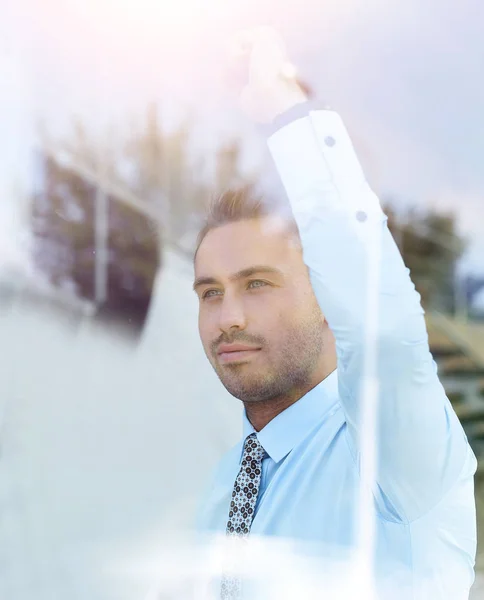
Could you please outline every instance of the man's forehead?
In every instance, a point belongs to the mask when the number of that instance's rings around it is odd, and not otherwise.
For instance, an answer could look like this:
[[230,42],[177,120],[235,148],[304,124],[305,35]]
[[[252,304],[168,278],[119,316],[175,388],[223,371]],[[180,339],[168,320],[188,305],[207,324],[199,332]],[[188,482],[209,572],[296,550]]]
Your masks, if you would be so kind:
[[285,247],[287,241],[289,229],[287,222],[276,216],[277,217],[266,217],[258,219],[244,220],[226,224],[215,228],[209,231],[202,243],[202,246],[215,248],[223,244],[224,247],[237,249],[242,246],[246,248],[250,245],[257,245],[266,247],[281,248]]
[[195,270],[209,267],[213,268],[217,266],[224,270],[234,272],[253,264],[273,264],[276,268],[280,262],[287,262],[287,254],[290,249],[291,244],[288,243],[287,226],[273,220],[265,219],[264,220],[242,221],[221,226],[208,232],[197,253],[195,264]]

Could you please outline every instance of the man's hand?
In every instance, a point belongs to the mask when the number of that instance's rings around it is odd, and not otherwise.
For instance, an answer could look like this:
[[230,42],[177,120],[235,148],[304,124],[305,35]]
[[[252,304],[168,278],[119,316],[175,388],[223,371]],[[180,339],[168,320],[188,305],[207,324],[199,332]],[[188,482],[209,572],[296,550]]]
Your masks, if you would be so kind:
[[241,90],[239,102],[242,109],[250,118],[259,123],[269,123],[280,114],[297,104],[307,100],[306,94],[296,80],[294,68],[288,60],[284,44],[280,36],[271,27],[256,27],[258,28],[241,31],[234,40],[229,49],[229,75],[233,84],[237,84]]

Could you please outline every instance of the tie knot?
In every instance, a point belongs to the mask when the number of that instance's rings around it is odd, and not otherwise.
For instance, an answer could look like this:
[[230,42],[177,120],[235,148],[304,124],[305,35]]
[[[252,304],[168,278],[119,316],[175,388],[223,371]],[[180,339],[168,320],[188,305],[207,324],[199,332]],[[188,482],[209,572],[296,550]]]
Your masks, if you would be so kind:
[[242,460],[250,461],[252,460],[261,461],[267,454],[257,438],[256,434],[254,433],[247,437],[245,441],[243,455]]

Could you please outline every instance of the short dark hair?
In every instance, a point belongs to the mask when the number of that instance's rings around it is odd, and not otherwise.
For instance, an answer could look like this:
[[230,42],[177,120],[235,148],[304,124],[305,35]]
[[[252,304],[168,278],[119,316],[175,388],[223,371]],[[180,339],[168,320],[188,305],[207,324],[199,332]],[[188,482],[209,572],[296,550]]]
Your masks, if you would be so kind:
[[287,221],[289,230],[299,236],[299,231],[288,202],[279,198],[275,200],[257,192],[248,186],[234,189],[229,189],[213,199],[209,206],[202,228],[198,233],[194,255],[194,260],[202,243],[209,231],[225,225],[245,220],[258,219],[271,216],[280,216]]

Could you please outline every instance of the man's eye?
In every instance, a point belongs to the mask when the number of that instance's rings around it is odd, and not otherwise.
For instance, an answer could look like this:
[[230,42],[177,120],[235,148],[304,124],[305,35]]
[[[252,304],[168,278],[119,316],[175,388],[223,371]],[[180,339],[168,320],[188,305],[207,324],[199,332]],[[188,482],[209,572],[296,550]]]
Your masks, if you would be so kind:
[[202,299],[206,299],[212,297],[220,292],[220,290],[212,289],[205,291],[202,296]]
[[254,280],[249,283],[249,287],[253,288],[257,288],[262,287],[268,285],[265,281],[259,280]]

